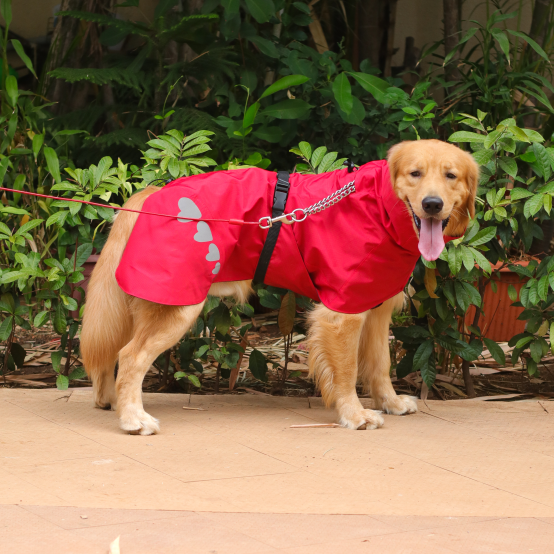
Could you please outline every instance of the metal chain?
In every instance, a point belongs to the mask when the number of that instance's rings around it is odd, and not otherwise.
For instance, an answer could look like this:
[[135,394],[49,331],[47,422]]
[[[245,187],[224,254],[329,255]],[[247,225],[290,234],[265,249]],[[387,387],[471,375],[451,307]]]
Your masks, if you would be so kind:
[[[298,208],[292,211],[291,213],[282,215],[273,219],[269,216],[261,218],[259,221],[259,226],[263,229],[268,229],[275,223],[280,221],[286,224],[290,224],[303,221],[309,216],[323,211],[332,206],[355,191],[355,181],[352,181],[338,190],[312,205],[303,209]],[[296,212],[301,212],[301,215],[297,215]]]

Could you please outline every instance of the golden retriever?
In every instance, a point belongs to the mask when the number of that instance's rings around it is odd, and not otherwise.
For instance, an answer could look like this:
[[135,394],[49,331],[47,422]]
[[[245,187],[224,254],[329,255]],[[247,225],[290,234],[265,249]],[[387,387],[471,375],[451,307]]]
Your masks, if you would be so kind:
[[[94,402],[97,407],[117,409],[122,429],[133,434],[148,435],[159,432],[159,421],[144,411],[142,401],[142,384],[144,376],[155,359],[163,352],[177,343],[190,328],[200,313],[204,303],[188,306],[160,305],[128,295],[121,290],[115,279],[115,273],[138,215],[121,211],[114,224],[90,281],[81,336],[81,350],[86,370],[93,383]],[[325,404],[337,408],[339,425],[352,429],[374,429],[383,425],[382,411],[396,416],[417,412],[417,403],[413,397],[396,395],[390,379],[389,326],[393,311],[402,309],[405,294],[401,292],[378,307],[359,314],[346,314],[334,312],[319,303],[309,316],[310,373],[320,388]],[[401,143],[389,149],[388,160],[391,181],[396,195],[403,201],[413,217],[415,233],[419,234],[420,246],[437,258],[437,241],[430,241],[438,231],[451,236],[462,235],[473,214],[478,180],[478,167],[471,155],[452,145],[436,140],[421,140]],[[208,293],[214,296],[234,296],[239,303],[245,302],[252,291],[249,281],[214,283]],[[159,189],[153,186],[135,194],[125,206],[139,211],[147,197]],[[371,395],[378,410],[364,409],[357,395],[356,385],[359,381]],[[117,360],[119,364],[117,381],[113,374]],[[440,234],[438,244],[444,245]]]

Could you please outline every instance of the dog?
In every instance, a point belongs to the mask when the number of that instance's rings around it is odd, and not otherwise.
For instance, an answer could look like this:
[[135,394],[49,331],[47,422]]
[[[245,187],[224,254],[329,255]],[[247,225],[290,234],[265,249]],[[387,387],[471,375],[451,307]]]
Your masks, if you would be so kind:
[[[416,398],[395,393],[390,380],[389,326],[393,312],[403,309],[404,288],[420,254],[430,260],[438,258],[449,238],[462,235],[474,213],[479,171],[473,157],[455,146],[436,140],[405,141],[390,148],[386,161],[367,163],[351,174],[346,169],[312,176],[291,175],[291,186],[286,211],[298,210],[295,224],[283,226],[264,282],[287,288],[321,301],[308,315],[309,373],[320,389],[325,404],[337,408],[339,425],[351,429],[376,429],[384,424],[382,413],[401,415],[417,412]],[[251,281],[267,232],[246,222],[270,215],[277,174],[255,169],[201,174],[176,181],[162,188],[150,186],[135,194],[125,205],[132,210],[167,213],[169,205],[174,207],[174,219],[124,212],[118,214],[90,280],[80,342],[85,368],[92,381],[94,402],[98,408],[117,410],[121,429],[132,434],[149,435],[159,432],[159,422],[144,410],[142,402],[142,379],[158,355],[177,343],[197,320],[207,296],[234,297],[238,303],[245,303],[252,292]],[[356,190],[322,212],[314,214],[300,222],[309,201],[321,200],[324,192],[343,192],[347,186]],[[374,399],[376,410],[364,409],[355,390],[360,382]],[[235,225],[212,220],[233,216]],[[236,208],[242,206],[244,220],[237,220]],[[120,362],[116,381],[113,367]]]

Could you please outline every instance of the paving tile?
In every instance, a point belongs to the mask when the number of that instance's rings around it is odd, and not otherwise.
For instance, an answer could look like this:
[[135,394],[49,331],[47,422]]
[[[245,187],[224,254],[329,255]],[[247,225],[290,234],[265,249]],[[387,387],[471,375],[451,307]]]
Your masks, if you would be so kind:
[[273,514],[231,513],[202,513],[204,517],[226,527],[239,530],[249,536],[279,549],[365,538],[372,535],[392,533],[398,532],[396,528],[386,523],[368,516],[352,515]]
[[195,514],[184,517],[119,524],[69,531],[74,540],[81,540],[85,543],[96,546],[96,552],[105,552],[107,546],[119,535],[121,553],[144,554],[207,554],[215,552],[219,554],[278,554],[278,550],[237,530],[230,529],[200,515]]
[[520,554],[530,552],[544,553],[553,551],[554,537],[554,527],[549,525],[534,518],[505,518],[463,525],[435,528],[410,533],[415,541],[426,540],[460,554],[487,554],[491,553],[514,554]]
[[[398,554],[453,554],[454,551],[437,543],[430,539],[416,536],[416,532],[409,532],[384,535],[370,536],[363,539],[359,539],[337,542],[329,542],[315,545],[303,546],[282,549],[283,554],[341,554],[347,552],[350,554],[373,554],[377,553]],[[467,551],[466,554],[473,552]]]
[[[80,508],[63,506],[58,507],[46,506],[23,506],[19,507],[28,517],[32,515],[65,530],[80,529],[127,523],[139,523],[145,521],[183,517],[196,514],[194,512],[189,512],[165,510],[137,510],[115,509],[104,509],[85,507]],[[3,513],[0,506],[0,515]]]

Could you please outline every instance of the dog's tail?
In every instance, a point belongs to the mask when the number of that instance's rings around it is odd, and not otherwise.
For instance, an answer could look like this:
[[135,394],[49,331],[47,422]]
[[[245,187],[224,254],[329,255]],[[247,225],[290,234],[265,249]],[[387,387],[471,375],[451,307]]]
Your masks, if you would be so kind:
[[[82,331],[80,337],[80,349],[85,368],[95,386],[95,399],[98,406],[105,407],[115,400],[106,388],[113,388],[113,371],[120,350],[131,340],[133,323],[129,305],[130,297],[120,289],[115,278],[115,273],[132,230],[139,214],[127,212],[120,212],[115,219],[110,234],[90,279],[87,292]],[[147,197],[159,189],[155,187],[148,187],[133,196],[124,206],[140,211]]]

